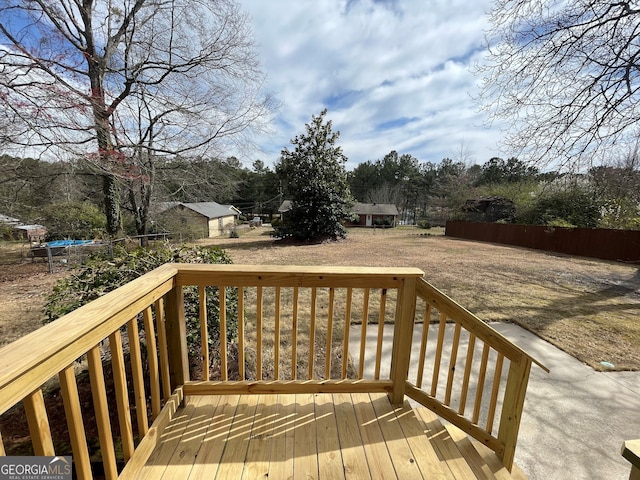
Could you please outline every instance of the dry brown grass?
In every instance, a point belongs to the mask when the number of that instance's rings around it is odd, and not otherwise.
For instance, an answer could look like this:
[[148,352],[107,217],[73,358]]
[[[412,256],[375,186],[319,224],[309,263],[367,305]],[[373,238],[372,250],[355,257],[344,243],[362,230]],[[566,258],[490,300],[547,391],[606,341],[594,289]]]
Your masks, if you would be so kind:
[[216,239],[214,243],[226,249],[236,264],[346,265],[379,266],[409,266],[422,268],[428,281],[486,321],[510,321],[519,323],[579,359],[601,370],[601,361],[611,362],[619,369],[640,370],[640,322],[636,321],[640,306],[640,274],[634,265],[576,257],[485,243],[457,240],[438,235],[424,236],[425,230],[394,229],[386,230],[351,229],[346,240],[335,243],[296,246],[275,241],[265,234],[266,228],[253,230],[237,239]]
[[[288,380],[294,378],[337,379],[343,377],[343,352],[347,297],[346,289],[335,289],[332,314],[331,343],[327,339],[330,295],[328,288],[316,288],[316,310],[312,315],[312,288],[302,288],[298,289],[297,314],[297,327],[295,331],[296,356],[293,362],[293,331],[294,293],[293,288],[280,288],[280,294],[278,372],[277,379]],[[270,380],[275,378],[275,371],[276,292],[275,288],[264,288],[262,292],[262,379]],[[245,306],[244,314],[245,328],[245,352],[247,356],[248,379],[256,379],[257,326],[257,289],[248,288],[244,290]],[[363,307],[364,289],[353,289],[351,297],[350,324],[362,322],[364,315]],[[372,289],[370,293],[371,299],[368,306],[367,323],[377,323],[379,316],[380,289]],[[311,332],[310,328],[312,316],[315,320],[313,365],[312,374],[309,375]],[[387,302],[386,319],[392,319],[395,295]],[[347,378],[355,378],[356,374],[351,359],[347,358]],[[328,350],[330,354],[330,369],[327,375],[325,361]]]
[[[335,243],[295,246],[273,241],[266,227],[242,234],[238,239],[215,239],[214,243],[226,249],[237,264],[343,265],[382,266],[414,266],[423,270],[428,281],[486,321],[510,321],[519,323],[581,360],[597,368],[602,368],[600,361],[612,362],[619,369],[640,370],[640,323],[637,319],[640,307],[640,276],[637,266],[490,244],[457,240],[439,236],[423,236],[424,230],[385,230],[351,229],[347,240]],[[39,327],[42,318],[41,311],[45,296],[64,272],[48,275],[46,263],[28,261],[20,265],[0,265],[0,343],[7,343]],[[363,313],[353,310],[352,321],[359,321]],[[285,359],[279,368],[290,370],[290,361]],[[301,331],[299,341],[301,346],[308,332]],[[377,316],[372,309],[369,315],[369,321],[376,321]],[[271,348],[265,334],[265,349]],[[354,309],[362,303],[354,299]]]

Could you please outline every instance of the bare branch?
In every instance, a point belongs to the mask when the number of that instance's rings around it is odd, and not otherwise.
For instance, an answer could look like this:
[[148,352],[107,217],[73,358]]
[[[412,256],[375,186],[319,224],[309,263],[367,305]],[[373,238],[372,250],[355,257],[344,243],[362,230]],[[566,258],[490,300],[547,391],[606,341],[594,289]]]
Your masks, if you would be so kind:
[[493,119],[508,119],[512,124],[504,143],[514,153],[520,157],[557,166],[601,161],[612,150],[635,140],[640,114],[640,10],[634,1],[611,2],[594,0],[559,2],[548,0],[498,0],[490,14],[491,28],[488,34],[489,54],[486,63],[477,68],[483,76],[483,91],[480,99]]

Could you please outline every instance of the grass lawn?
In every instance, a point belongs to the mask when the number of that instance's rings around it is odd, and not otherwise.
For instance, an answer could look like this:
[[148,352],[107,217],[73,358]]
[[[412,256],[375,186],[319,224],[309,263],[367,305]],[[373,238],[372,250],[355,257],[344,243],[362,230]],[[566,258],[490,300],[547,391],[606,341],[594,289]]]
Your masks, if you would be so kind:
[[620,263],[562,255],[526,249],[453,239],[442,236],[442,230],[429,231],[414,229],[351,229],[346,240],[335,243],[292,245],[273,240],[268,234],[268,226],[245,232],[238,238],[213,239],[205,241],[225,248],[236,264],[346,265],[359,266],[408,266],[421,268],[429,282],[486,321],[511,321],[524,326],[584,362],[600,370],[608,369],[599,362],[611,362],[617,370],[640,370],[640,322],[636,321],[640,306],[640,275],[636,266]]

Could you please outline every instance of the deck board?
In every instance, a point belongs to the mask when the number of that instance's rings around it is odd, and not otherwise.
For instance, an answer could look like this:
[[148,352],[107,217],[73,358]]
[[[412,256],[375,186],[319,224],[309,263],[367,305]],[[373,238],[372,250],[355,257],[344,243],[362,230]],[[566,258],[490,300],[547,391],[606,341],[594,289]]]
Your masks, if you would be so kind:
[[292,478],[293,474],[294,443],[295,423],[296,412],[295,411],[295,395],[291,394],[277,396],[273,435],[272,440],[272,447],[269,468],[269,476],[272,478],[278,478],[287,479]]
[[393,479],[463,479],[526,478],[515,466],[513,478],[503,467],[493,453],[470,441],[463,433],[451,426],[443,427],[438,418],[428,410],[413,409],[406,403],[401,407],[392,407],[385,394],[372,393],[334,394],[278,394],[212,396],[208,395],[190,396],[161,436],[161,440],[140,473],[139,478],[238,479],[272,478],[277,479]]

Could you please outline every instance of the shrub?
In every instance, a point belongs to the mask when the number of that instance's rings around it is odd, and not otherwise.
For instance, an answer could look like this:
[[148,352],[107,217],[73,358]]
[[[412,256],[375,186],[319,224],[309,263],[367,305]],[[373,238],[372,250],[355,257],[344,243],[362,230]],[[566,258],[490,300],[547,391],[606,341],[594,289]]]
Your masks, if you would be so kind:
[[528,209],[520,213],[517,219],[518,223],[544,225],[567,226],[586,228],[594,228],[598,226],[602,212],[602,203],[590,192],[580,187],[574,187],[567,190],[561,190],[553,191],[539,197],[535,203]]
[[43,209],[42,216],[43,214],[42,222],[48,229],[47,240],[53,240],[69,238],[74,239],[88,239],[99,238],[105,235],[106,227],[106,217],[97,206],[89,202],[65,202],[67,203],[53,204],[48,206]]
[[[45,324],[52,321],[166,263],[172,262],[181,263],[201,263],[224,264],[232,263],[226,252],[218,247],[190,247],[166,244],[153,250],[142,248],[128,251],[122,247],[116,247],[112,256],[102,253],[96,253],[89,258],[76,274],[59,281],[50,295],[44,308]],[[200,343],[199,312],[198,292],[196,287],[185,288],[185,311],[189,352],[192,357],[199,353],[192,347]],[[219,336],[219,296],[217,288],[207,287],[207,309],[209,336],[208,342],[211,348],[217,343]],[[231,342],[237,335],[237,291],[233,289],[226,289],[227,331],[227,339]]]
[[432,228],[432,224],[429,221],[425,220],[419,220],[417,224],[419,228],[423,229],[427,229],[427,230]]
[[271,222],[271,226],[274,228],[278,228],[282,226],[282,220],[278,218],[274,218]]

